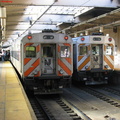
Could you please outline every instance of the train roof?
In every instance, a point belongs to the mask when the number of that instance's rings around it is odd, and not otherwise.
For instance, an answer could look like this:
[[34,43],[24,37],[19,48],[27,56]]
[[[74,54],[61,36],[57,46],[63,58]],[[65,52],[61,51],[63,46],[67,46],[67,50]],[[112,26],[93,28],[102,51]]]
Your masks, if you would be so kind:
[[59,43],[57,42],[62,43],[66,43],[64,42],[68,43],[72,43],[72,39],[69,35],[62,33],[47,32],[44,32],[40,33],[34,33],[30,34],[32,33],[26,34],[24,36],[20,36],[22,37],[18,39],[23,43],[24,42],[36,42],[47,43],[51,43],[49,42],[54,43]]

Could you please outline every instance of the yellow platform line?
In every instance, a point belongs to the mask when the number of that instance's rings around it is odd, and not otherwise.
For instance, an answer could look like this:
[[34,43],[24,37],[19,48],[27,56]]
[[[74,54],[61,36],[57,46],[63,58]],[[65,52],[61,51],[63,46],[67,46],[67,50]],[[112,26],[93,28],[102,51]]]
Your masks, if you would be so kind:
[[[0,87],[0,89],[3,95],[2,96],[0,99],[0,104],[1,102],[0,106],[2,109],[0,112],[0,120],[37,120],[33,111],[31,105],[30,105],[25,93],[19,80],[12,66],[9,62],[3,62],[2,66],[3,68],[4,66],[4,70],[2,67],[1,75],[2,80],[1,78],[0,80],[2,84]],[[3,92],[2,90],[3,88]]]

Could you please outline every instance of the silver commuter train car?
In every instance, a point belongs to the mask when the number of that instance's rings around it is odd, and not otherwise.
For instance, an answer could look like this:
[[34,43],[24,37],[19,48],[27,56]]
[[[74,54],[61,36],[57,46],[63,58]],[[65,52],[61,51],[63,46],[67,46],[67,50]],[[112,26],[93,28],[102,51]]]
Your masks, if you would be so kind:
[[11,47],[11,58],[10,58],[12,63],[22,78],[24,84],[27,89],[33,90],[37,94],[53,94],[60,93],[62,92],[62,88],[69,87],[71,86],[71,78],[73,71],[73,55],[72,53],[73,49],[72,38],[66,35],[67,34],[57,33],[51,33],[46,32],[42,33],[36,33],[27,35],[22,38],[20,38],[14,42],[14,43]]
[[115,44],[114,39],[108,36],[100,35],[95,34],[95,35],[82,36],[74,38],[73,39],[73,75],[72,79],[74,84],[76,81],[80,81],[86,84],[87,85],[106,84],[107,84],[111,76],[114,69],[114,52]]

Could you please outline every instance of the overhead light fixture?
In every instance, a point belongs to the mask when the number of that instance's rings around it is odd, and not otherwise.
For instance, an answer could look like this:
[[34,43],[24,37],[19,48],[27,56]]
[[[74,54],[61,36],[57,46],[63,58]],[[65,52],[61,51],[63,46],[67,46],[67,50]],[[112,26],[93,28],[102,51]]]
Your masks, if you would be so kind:
[[6,19],[1,19],[1,26],[6,26]]
[[95,7],[81,7],[81,9],[76,13],[74,17],[77,17],[82,14],[94,8]]
[[59,24],[58,22],[56,26],[58,26],[62,24],[63,24],[63,22],[59,22]]
[[0,18],[6,18],[6,8],[4,7],[0,7]]

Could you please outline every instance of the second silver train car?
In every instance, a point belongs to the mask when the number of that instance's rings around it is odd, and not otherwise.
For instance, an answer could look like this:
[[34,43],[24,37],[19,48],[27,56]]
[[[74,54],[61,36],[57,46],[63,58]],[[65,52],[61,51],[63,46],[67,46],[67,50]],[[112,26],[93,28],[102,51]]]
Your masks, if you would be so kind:
[[107,84],[111,76],[114,69],[114,48],[115,46],[114,39],[108,36],[101,35],[97,34],[99,35],[92,35],[84,36],[73,38],[73,44],[74,42],[73,49],[73,70],[74,68],[73,77],[73,82],[78,81],[82,81],[87,85],[105,84]]
[[17,70],[21,76],[26,87],[30,88],[28,89],[33,89],[35,93],[44,94],[52,94],[61,92],[60,88],[70,87],[71,83],[71,78],[73,71],[73,54],[72,56],[73,46],[71,37],[61,33],[53,33],[45,32],[43,33],[36,33],[27,35],[15,41],[11,48],[11,61],[14,66]]

